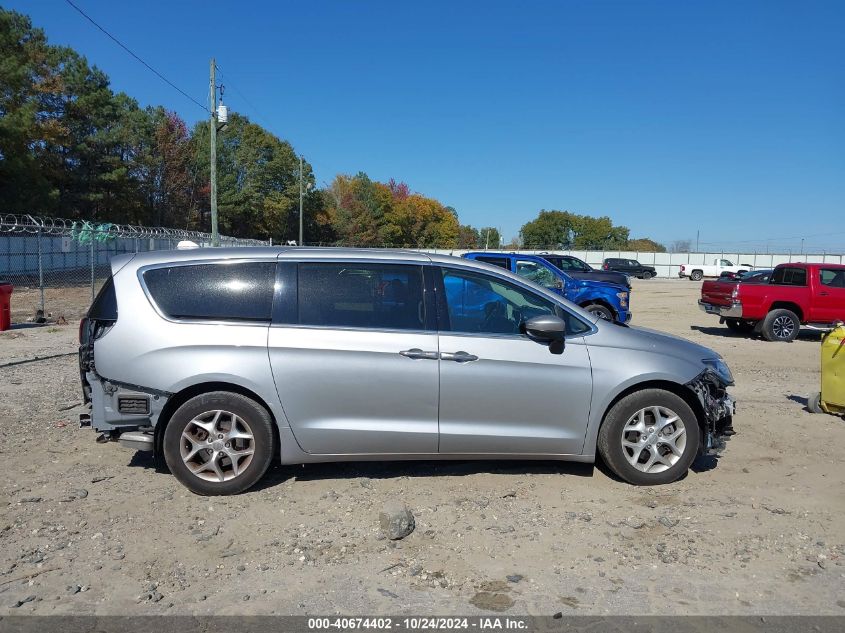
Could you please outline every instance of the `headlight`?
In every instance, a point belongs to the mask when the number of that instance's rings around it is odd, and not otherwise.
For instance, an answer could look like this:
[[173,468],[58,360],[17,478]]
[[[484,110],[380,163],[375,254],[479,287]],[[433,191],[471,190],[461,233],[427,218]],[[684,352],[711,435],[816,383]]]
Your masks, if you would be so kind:
[[728,385],[732,385],[734,381],[732,374],[727,364],[720,358],[702,359],[703,364],[710,369],[721,379]]

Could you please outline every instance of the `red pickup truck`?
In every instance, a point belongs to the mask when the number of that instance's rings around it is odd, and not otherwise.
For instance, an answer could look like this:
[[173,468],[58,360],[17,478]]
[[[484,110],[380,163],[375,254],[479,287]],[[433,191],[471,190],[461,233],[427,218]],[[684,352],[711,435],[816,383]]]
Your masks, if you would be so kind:
[[772,273],[768,283],[742,283],[706,282],[702,287],[702,296],[698,304],[703,311],[720,316],[720,321],[737,331],[755,331],[770,341],[792,341],[797,335],[802,325],[827,329],[837,321],[845,321],[845,265],[810,263],[790,263],[777,266]]

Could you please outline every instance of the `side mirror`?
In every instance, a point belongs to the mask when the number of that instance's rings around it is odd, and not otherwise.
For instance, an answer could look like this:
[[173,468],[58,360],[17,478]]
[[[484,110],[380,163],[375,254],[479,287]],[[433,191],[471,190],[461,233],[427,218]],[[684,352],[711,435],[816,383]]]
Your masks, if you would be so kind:
[[559,279],[558,278],[555,282],[555,288],[561,290],[565,289],[564,288],[564,284],[563,280]]
[[527,320],[522,324],[521,328],[524,334],[532,340],[540,343],[549,344],[550,351],[555,354],[561,354],[564,349],[565,345],[566,323],[560,318],[553,315],[541,315]]

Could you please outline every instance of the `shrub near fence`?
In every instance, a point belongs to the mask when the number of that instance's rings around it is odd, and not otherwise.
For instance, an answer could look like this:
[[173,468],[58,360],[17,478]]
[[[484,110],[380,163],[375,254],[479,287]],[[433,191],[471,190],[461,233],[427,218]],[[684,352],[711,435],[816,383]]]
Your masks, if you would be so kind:
[[[39,310],[48,321],[62,317],[68,320],[80,318],[109,273],[109,263],[112,257],[121,254],[174,249],[181,240],[190,240],[202,246],[211,245],[211,234],[155,227],[143,227],[16,215],[0,215],[0,280],[11,282],[15,287],[12,299],[12,323],[35,319]],[[267,242],[221,237],[221,246],[266,245]]]

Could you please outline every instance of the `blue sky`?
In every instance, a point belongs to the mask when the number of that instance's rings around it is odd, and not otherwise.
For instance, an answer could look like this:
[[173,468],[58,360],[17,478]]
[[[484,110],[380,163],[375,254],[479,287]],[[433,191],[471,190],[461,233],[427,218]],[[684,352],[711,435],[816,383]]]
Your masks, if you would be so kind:
[[[498,226],[510,238],[543,207],[607,216],[631,228],[633,236],[648,236],[663,242],[700,236],[702,246],[741,249],[798,247],[802,235],[808,247],[845,250],[845,2],[592,1],[570,2],[267,2],[74,0],[82,9],[200,103],[207,99],[209,57],[216,56],[228,105],[288,140],[311,161],[321,184],[339,173],[365,171],[376,180],[395,178],[456,208],[465,224]],[[161,81],[104,36],[62,0],[2,0],[5,7],[28,13],[54,43],[72,46],[109,74],[114,88],[136,97],[142,105],[161,104],[193,123],[203,116],[202,110]]]

